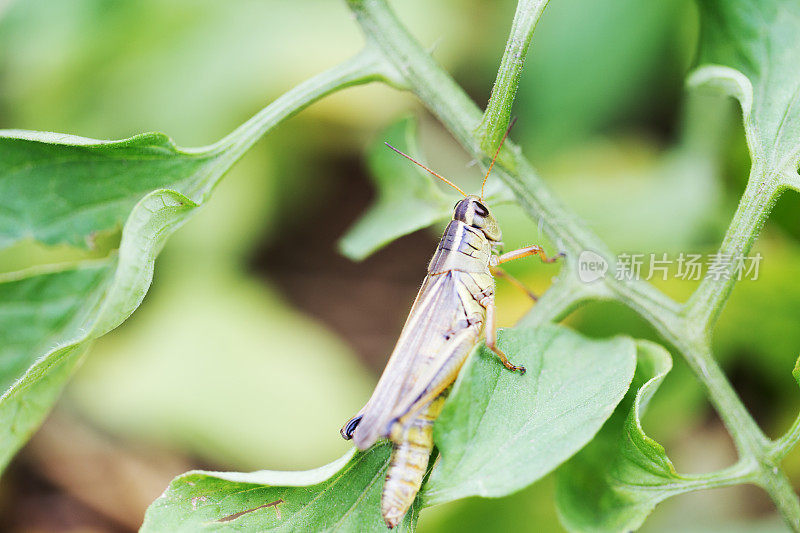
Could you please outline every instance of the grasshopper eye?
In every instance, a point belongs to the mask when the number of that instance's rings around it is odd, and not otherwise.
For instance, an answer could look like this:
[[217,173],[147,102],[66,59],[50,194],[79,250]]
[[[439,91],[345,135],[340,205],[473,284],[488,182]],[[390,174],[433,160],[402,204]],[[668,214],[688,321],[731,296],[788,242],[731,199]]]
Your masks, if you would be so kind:
[[475,212],[478,216],[482,217],[486,217],[489,213],[488,208],[481,203],[476,201],[475,203],[474,201],[475,208]]

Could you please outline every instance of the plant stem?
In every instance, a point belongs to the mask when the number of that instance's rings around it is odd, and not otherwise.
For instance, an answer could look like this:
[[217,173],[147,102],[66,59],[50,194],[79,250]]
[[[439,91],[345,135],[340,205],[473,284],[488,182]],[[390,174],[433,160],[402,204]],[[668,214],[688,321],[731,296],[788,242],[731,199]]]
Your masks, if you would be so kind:
[[306,80],[283,94],[221,140],[206,147],[183,149],[184,152],[203,157],[214,156],[214,162],[205,168],[205,174],[197,179],[194,189],[188,188],[184,191],[194,198],[207,198],[219,180],[207,179],[209,175],[216,174],[220,176],[252,147],[258,140],[284,120],[296,114],[313,103],[332,93],[351,86],[378,81],[397,86],[399,77],[384,59],[381,53],[373,47],[368,46],[351,58]]
[[351,86],[377,81],[381,81],[397,86],[399,77],[384,60],[382,54],[372,46],[367,46],[354,56],[306,80],[283,94],[227,136],[210,146],[191,150],[203,153],[226,151],[228,158],[238,159],[259,139],[281,121],[293,116],[313,103],[332,93]]
[[[489,159],[480,146],[480,141],[475,134],[475,129],[481,117],[481,112],[458,85],[430,56],[397,20],[382,0],[348,0],[368,41],[376,44],[383,52],[384,56],[404,78],[407,85],[433,114],[444,124],[472,156],[485,162]],[[578,217],[566,210],[543,183],[512,141],[507,140],[502,153],[512,152],[509,166],[514,167],[514,172],[507,171],[502,164],[495,167],[497,173],[512,189],[520,202],[533,216],[542,218],[544,232],[563,249],[575,256],[585,249],[591,249],[610,256],[603,243],[584,226]]]
[[512,106],[516,95],[529,45],[536,25],[549,0],[519,0],[501,64],[484,115],[475,133],[480,140],[482,149],[488,153],[494,151],[500,142],[510,122]]
[[774,442],[769,456],[772,461],[777,464],[789,453],[800,439],[800,415],[798,415],[789,430],[782,436]]
[[[748,483],[754,483],[758,482],[758,470],[757,466],[753,461],[747,460],[741,460],[734,464],[721,470],[707,474],[703,474],[694,476],[685,476],[685,480],[687,484],[692,486],[692,490],[700,490],[733,486]],[[679,493],[685,492],[685,490],[681,490]],[[682,489],[686,489],[685,485]]]
[[709,273],[716,267],[717,274],[705,278],[687,303],[687,315],[695,328],[701,331],[710,331],[717,319],[737,280],[737,258],[744,258],[749,253],[775,202],[780,190],[780,183],[775,177],[766,175],[760,164],[754,164],[746,187],[736,211],[713,263],[709,268]]
[[704,341],[699,339],[693,342],[688,337],[684,339],[676,339],[678,348],[696,375],[703,384],[711,401],[722,419],[732,438],[741,456],[755,458],[759,460],[763,459],[769,446],[769,441],[757,425],[744,406],[733,388],[714,358],[709,345]]
[[770,496],[787,525],[795,532],[800,531],[800,502],[791,484],[788,479],[778,466],[774,466],[762,465],[762,469],[760,478],[757,482]]

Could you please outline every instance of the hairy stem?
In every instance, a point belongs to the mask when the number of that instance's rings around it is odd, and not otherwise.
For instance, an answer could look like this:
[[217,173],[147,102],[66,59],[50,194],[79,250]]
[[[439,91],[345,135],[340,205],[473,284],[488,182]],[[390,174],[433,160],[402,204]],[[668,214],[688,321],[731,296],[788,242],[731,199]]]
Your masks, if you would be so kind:
[[787,525],[794,531],[800,531],[800,502],[791,484],[784,473],[780,470],[778,466],[772,466],[764,464],[757,484],[763,488],[770,496]]
[[792,450],[798,441],[800,441],[800,415],[798,415],[789,430],[782,436],[774,442],[769,456],[772,461],[777,464]]
[[356,85],[377,81],[382,81],[394,85],[398,85],[398,76],[384,60],[382,54],[373,47],[368,46],[351,58],[322,72],[303,82],[286,92],[231,133],[213,145],[195,150],[199,152],[217,151],[226,151],[236,160],[267,132],[280,122],[294,115],[315,102],[334,92]]
[[512,108],[519,84],[528,48],[536,25],[549,0],[519,0],[501,64],[483,117],[475,133],[480,139],[483,150],[488,153],[494,151],[500,142],[510,121]]
[[700,490],[733,486],[748,483],[754,483],[758,482],[758,469],[753,461],[746,460],[742,460],[731,466],[718,471],[697,476],[685,476],[686,482],[694,486],[692,490]]
[[688,337],[684,339],[676,339],[676,345],[696,375],[703,384],[709,397],[723,421],[739,451],[740,456],[751,457],[761,460],[765,457],[769,442],[744,406],[733,388],[714,358],[710,347],[704,340],[698,339],[693,341]]
[[[397,77],[389,64],[384,61],[382,55],[373,48],[368,46],[351,58],[301,83],[283,94],[231,133],[216,143],[205,147],[185,149],[186,152],[201,155],[219,154],[214,166],[208,166],[206,170],[209,174],[220,173],[231,166],[264,135],[284,120],[296,114],[315,102],[332,93],[351,86],[377,81],[396,85]],[[199,190],[193,192],[204,196],[209,195],[217,180],[198,180]]]
[[707,332],[711,330],[731,293],[738,277],[736,270],[738,260],[748,255],[776,200],[780,190],[780,183],[775,177],[766,175],[760,165],[754,163],[748,183],[721,245],[709,269],[709,273],[689,300],[687,307],[687,316],[697,330]]

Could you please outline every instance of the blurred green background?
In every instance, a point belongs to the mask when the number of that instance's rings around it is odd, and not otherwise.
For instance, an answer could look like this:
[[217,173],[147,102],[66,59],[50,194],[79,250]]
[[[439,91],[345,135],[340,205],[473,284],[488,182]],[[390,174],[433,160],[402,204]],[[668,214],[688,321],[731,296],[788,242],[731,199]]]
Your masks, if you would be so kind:
[[[307,469],[332,461],[347,449],[337,430],[366,401],[398,334],[443,225],[402,238],[359,265],[337,255],[336,242],[375,196],[363,163],[364,150],[397,118],[410,112],[420,118],[422,148],[433,167],[467,185],[479,179],[467,156],[410,96],[376,84],[344,91],[310,107],[256,146],[223,181],[209,205],[171,240],[158,261],[152,290],[129,322],[99,341],[43,429],[20,454],[0,483],[0,520],[9,531],[129,531],[138,528],[145,508],[175,475],[189,469]],[[682,80],[693,65],[698,29],[696,8],[690,0],[556,0],[548,7],[537,29],[514,112],[520,119],[513,135],[555,190],[616,250],[643,253],[713,252],[736,206],[749,166],[738,110],[730,100],[685,92]],[[362,38],[343,1],[212,0],[0,0],[0,127],[47,130],[113,140],[145,131],[164,131],[185,147],[215,142],[288,88],[358,51]],[[791,372],[800,344],[800,289],[796,283],[800,211],[795,194],[781,199],[756,248],[764,255],[759,280],[740,283],[717,328],[714,345],[735,387],[768,434],[776,436],[788,427],[800,405]],[[482,106],[486,102],[516,2],[406,0],[393,5],[414,33]],[[685,364],[678,360],[644,421],[649,433],[664,444],[680,472],[708,471],[732,463],[736,452]],[[552,500],[553,481],[549,477],[516,495],[496,500],[471,499],[422,512],[419,531],[560,531]],[[768,499],[752,487],[688,494],[661,504],[645,527],[645,531],[731,531],[732,522],[745,531],[781,531]],[[593,337],[624,333],[657,340],[652,330],[631,312],[613,304],[591,304],[567,319],[572,326]],[[76,256],[75,249],[42,249],[26,244],[0,252],[0,271]],[[512,206],[497,209],[508,246],[541,241],[537,225]],[[500,282],[498,304],[503,325],[512,325],[531,306],[527,298]],[[541,292],[555,271],[530,261],[513,265],[511,271]],[[683,300],[695,286],[689,281],[656,282],[666,293]],[[800,455],[793,454],[786,467],[796,486],[800,486]]]

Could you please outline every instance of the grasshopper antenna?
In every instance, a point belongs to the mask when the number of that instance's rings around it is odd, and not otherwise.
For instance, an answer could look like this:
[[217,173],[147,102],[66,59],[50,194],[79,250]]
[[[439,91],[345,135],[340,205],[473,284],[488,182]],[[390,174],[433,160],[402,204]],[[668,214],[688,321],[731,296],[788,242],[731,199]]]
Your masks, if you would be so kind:
[[387,142],[383,143],[397,153],[406,158],[436,177],[457,190],[461,194],[466,197],[467,195],[464,191],[452,182],[427,167],[393,146]]
[[496,151],[493,158],[486,175],[485,176],[481,187],[481,191],[480,198],[483,199],[485,185],[491,171],[493,167],[503,145],[510,131],[513,127],[518,117],[514,117],[511,121]]

